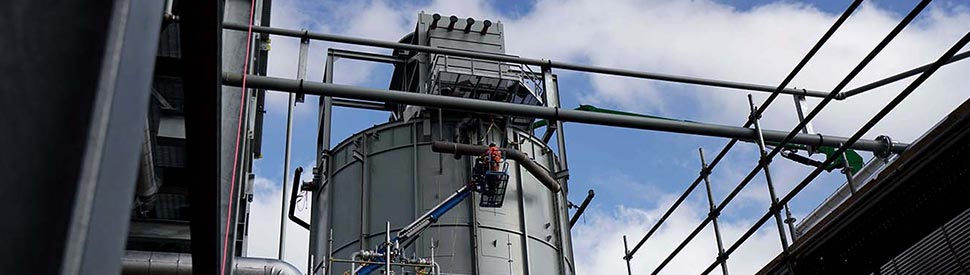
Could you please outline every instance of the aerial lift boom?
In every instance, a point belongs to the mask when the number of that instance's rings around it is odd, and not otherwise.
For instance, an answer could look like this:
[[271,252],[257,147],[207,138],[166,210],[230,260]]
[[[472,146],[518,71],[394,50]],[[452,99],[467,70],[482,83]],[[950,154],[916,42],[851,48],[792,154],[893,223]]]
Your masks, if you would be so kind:
[[[480,157],[476,162],[472,179],[469,184],[464,185],[443,201],[421,216],[410,224],[399,230],[397,235],[387,243],[380,246],[376,251],[373,262],[386,262],[389,255],[392,259],[396,256],[400,256],[402,251],[410,246],[422,232],[438,221],[439,218],[466,199],[474,192],[480,192],[484,195],[480,207],[501,207],[508,178],[507,170],[508,164],[503,157],[501,162],[502,166],[500,171],[493,171],[489,168],[488,157]],[[355,270],[354,275],[367,275],[379,269],[382,265],[368,264]]]

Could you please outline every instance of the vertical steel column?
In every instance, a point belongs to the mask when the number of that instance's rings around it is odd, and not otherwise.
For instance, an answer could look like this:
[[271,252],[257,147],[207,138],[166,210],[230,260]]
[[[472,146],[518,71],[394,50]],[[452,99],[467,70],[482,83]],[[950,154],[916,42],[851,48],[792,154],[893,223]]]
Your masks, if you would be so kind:
[[509,234],[507,234],[507,240],[508,256],[509,275],[514,275],[513,268],[512,248],[511,238]]
[[[524,270],[526,275],[532,274],[530,260],[530,256],[527,220],[526,207],[524,191],[524,187],[521,173],[523,172],[519,164],[514,165],[516,177],[516,186],[518,190],[518,197],[519,205],[518,209],[520,218],[521,230],[523,233],[521,236],[523,255]],[[516,141],[521,143],[520,138],[517,133],[515,136]],[[533,144],[529,146],[535,146]]]
[[[0,266],[5,274],[110,274],[119,272],[129,226],[152,83],[163,5],[161,1],[64,1],[54,5],[41,1],[16,1],[4,1],[0,24],[14,27],[5,31],[12,38],[2,46],[6,54],[0,58],[0,124],[3,130],[0,146],[0,205],[2,209],[0,229],[4,244],[0,249]],[[198,41],[201,48],[212,45],[205,41]],[[199,24],[196,33],[207,29]],[[49,19],[56,13],[57,20]]]
[[[563,188],[562,194],[552,194],[558,212],[563,204],[560,200],[564,200],[568,190],[568,164],[563,124],[561,120],[554,121],[556,131],[558,152],[560,159],[560,166],[558,170],[555,167],[555,163],[550,164],[550,170],[555,171],[554,175],[557,180],[561,180],[560,184]],[[558,110],[560,107],[560,100],[556,78],[552,73],[551,66],[542,66],[543,82],[543,88],[547,107],[551,107]],[[566,240],[563,234],[563,224],[560,220],[559,215],[555,215],[558,225],[560,234],[559,235],[559,259],[562,264],[563,272],[564,274],[567,270],[571,270],[571,266],[565,261],[565,249],[563,246]]]
[[[284,260],[285,246],[285,233],[287,221],[286,217],[287,205],[287,191],[288,175],[291,159],[292,132],[293,118],[293,112],[296,102],[296,95],[293,93],[288,93],[287,119],[285,139],[283,178],[281,200],[280,231],[279,236],[278,255],[278,259]],[[297,74],[297,79],[301,81],[305,79],[307,66],[307,58],[309,43],[309,39],[303,38],[301,40],[298,63]],[[290,188],[301,188],[297,184]],[[301,182],[298,180],[295,184]]]
[[333,230],[331,227],[329,230],[328,247],[327,259],[326,257],[327,264],[325,268],[326,269],[325,271],[326,275],[332,275],[333,263]]
[[390,260],[392,256],[392,247],[390,233],[391,229],[390,228],[390,221],[386,222],[385,239],[385,251],[384,255],[385,263],[385,269],[384,274],[390,275],[392,272],[391,267]]
[[[803,95],[793,95],[793,97],[796,109],[797,116],[800,123],[804,118],[804,111],[807,107],[806,97]],[[807,122],[802,131],[803,133],[808,134],[816,134],[811,122]],[[807,146],[809,154],[813,154],[816,148],[813,146]]]
[[[560,108],[560,100],[557,82],[549,66],[542,66],[544,92],[546,99],[546,103],[547,107],[558,109]],[[568,165],[564,133],[563,124],[561,120],[555,120],[554,122],[556,131],[558,152],[560,156],[561,164],[561,170],[556,172],[556,177],[559,178],[561,172],[565,172],[568,179]],[[564,185],[564,190],[568,190],[565,183]],[[555,167],[550,167],[552,171]]]
[[[330,266],[329,260],[332,256],[332,242],[327,242],[326,251],[321,241],[324,237],[324,229],[333,227],[332,215],[322,216],[326,213],[325,209],[333,209],[333,192],[325,191],[332,176],[332,163],[330,156],[332,109],[333,102],[331,97],[320,97],[318,103],[318,130],[316,159],[317,165],[315,180],[314,198],[311,213],[311,241],[310,254],[318,263],[310,262],[311,268],[327,261],[327,267],[328,273]],[[323,78],[323,83],[333,83],[333,78],[334,61],[333,52],[329,50],[325,63]],[[319,257],[325,253],[326,258]],[[315,275],[312,271],[309,275]]]
[[367,141],[369,133],[363,132],[360,138],[358,148],[354,149],[359,151],[354,154],[359,154],[361,170],[360,200],[359,219],[360,229],[359,250],[367,250],[367,244],[369,221],[367,214],[369,213],[369,197],[368,192],[370,192],[367,162],[368,155],[367,148]]
[[752,121],[756,132],[757,142],[759,149],[760,157],[759,161],[762,167],[771,200],[771,209],[774,214],[778,229],[784,255],[787,255],[789,243],[785,231],[785,227],[781,216],[780,211],[783,206],[778,205],[778,199],[773,184],[769,167],[771,160],[767,155],[767,152],[760,124],[760,114],[757,112],[758,108],[754,105],[752,95],[748,94],[749,103],[751,111],[750,121]]
[[720,213],[716,211],[712,190],[709,178],[711,171],[708,167],[703,150],[703,148],[699,148],[699,152],[701,164],[701,175],[705,184],[707,197],[709,205],[709,217],[712,221],[715,234],[718,251],[718,258],[722,259],[721,261],[722,273],[724,275],[729,275],[726,259],[723,259],[724,256],[724,250],[722,238],[719,227],[718,218]]
[[[628,272],[628,275],[632,275],[632,271],[630,263],[631,258],[627,257],[623,257],[626,263],[626,267]],[[627,237],[626,235],[623,235],[624,251],[624,255],[628,255],[629,254],[629,250],[628,246]]]
[[[477,197],[472,195],[467,200],[469,203],[469,227],[471,228],[470,245],[472,258],[471,256],[472,269],[474,274],[481,274],[481,271],[479,257],[481,255],[479,247],[479,236],[480,230],[477,209],[478,204]],[[473,165],[473,161],[471,157],[462,159],[467,159],[466,164],[466,169],[463,169],[463,172],[472,170],[469,168]],[[470,178],[470,175],[466,175],[462,178]]]

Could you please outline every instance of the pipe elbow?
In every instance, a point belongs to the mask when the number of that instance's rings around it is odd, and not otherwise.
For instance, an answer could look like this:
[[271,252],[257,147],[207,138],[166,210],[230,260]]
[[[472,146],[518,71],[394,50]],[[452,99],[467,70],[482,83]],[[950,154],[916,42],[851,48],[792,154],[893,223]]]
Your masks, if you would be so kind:
[[[558,193],[561,189],[559,182],[545,169],[527,155],[517,150],[505,148],[500,149],[507,159],[511,159],[515,161],[534,176],[546,187],[554,193]],[[436,141],[432,143],[432,151],[434,152],[470,156],[477,156],[482,154],[488,150],[487,146],[464,144],[440,141]]]

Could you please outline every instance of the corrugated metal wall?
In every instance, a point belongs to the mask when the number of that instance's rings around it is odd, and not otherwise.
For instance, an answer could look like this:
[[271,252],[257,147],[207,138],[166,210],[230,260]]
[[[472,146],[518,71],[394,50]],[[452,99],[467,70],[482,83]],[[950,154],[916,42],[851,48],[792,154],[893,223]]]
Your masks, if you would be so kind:
[[970,224],[970,208],[921,240],[901,254],[882,266],[879,274],[893,275],[924,274],[970,274]]

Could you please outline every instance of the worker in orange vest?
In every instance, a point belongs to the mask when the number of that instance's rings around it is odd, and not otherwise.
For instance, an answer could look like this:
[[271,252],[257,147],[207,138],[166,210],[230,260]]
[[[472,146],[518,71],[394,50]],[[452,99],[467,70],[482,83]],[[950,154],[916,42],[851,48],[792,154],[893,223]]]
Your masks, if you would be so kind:
[[499,165],[502,160],[502,153],[495,143],[490,143],[490,144],[486,153],[490,158],[491,170],[496,172],[501,170]]

